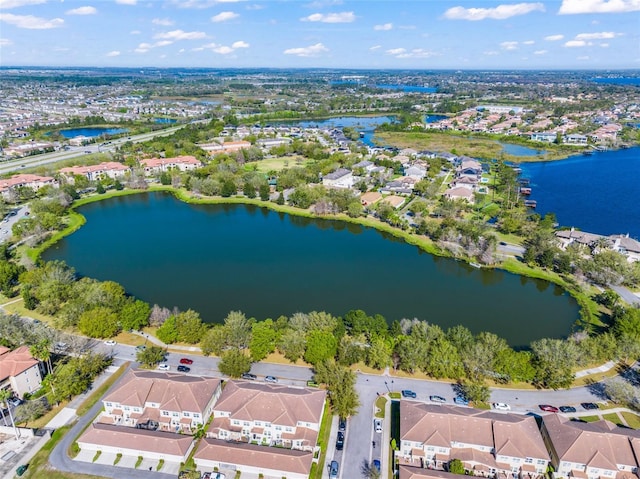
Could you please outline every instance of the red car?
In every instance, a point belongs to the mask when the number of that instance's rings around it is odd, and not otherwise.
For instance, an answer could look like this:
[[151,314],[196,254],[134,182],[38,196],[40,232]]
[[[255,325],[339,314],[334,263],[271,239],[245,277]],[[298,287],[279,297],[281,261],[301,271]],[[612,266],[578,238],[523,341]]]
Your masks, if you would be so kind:
[[188,358],[181,358],[179,362],[182,364],[191,365],[193,362],[194,361]]
[[556,407],[549,405],[539,405],[539,408],[544,411],[548,412],[557,413],[559,412],[559,409]]

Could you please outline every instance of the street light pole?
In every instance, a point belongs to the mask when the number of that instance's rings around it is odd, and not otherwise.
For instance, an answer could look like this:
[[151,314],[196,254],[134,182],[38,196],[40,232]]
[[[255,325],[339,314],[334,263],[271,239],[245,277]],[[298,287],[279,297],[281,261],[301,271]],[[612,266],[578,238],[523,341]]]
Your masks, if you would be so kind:
[[384,383],[389,393],[392,391],[390,390],[387,382],[385,379]]

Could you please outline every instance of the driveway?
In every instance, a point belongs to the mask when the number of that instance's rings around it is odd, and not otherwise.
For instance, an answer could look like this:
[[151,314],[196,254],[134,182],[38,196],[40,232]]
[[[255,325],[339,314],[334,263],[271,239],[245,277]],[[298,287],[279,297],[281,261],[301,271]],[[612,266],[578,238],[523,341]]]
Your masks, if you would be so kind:
[[95,456],[95,451],[89,450],[80,450],[79,454],[73,459],[77,461],[93,463],[93,459]]
[[135,469],[135,466],[138,460],[138,457],[136,456],[127,455],[123,455],[120,460],[116,465],[117,467]]
[[98,458],[96,459],[95,464],[108,465],[114,465],[114,463],[117,457],[117,453],[112,453],[102,452]]

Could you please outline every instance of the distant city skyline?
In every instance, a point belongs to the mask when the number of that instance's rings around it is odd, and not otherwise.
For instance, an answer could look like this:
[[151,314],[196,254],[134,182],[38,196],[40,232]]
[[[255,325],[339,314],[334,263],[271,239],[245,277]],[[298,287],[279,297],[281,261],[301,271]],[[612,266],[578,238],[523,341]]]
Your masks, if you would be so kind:
[[640,69],[640,0],[555,0],[535,2],[513,2],[490,0],[402,0],[396,1],[334,0],[0,0],[0,66],[29,66],[263,68],[443,69]]

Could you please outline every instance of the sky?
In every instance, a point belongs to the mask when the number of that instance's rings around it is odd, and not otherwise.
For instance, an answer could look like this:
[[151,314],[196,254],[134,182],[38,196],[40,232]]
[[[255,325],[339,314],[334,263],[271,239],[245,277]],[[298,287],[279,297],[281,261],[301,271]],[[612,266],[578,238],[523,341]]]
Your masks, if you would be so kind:
[[526,2],[508,2],[504,0],[112,0],[0,0],[0,66],[86,66],[109,67],[302,68],[402,69],[640,69],[640,0],[555,0]]

